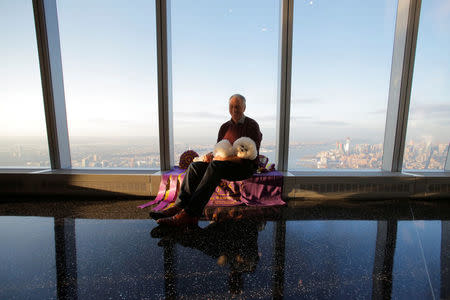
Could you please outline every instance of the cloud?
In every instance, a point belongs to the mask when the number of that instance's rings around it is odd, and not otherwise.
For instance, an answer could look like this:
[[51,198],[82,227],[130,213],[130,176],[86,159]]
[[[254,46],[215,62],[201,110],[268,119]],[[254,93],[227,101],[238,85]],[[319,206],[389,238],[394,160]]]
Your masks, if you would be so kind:
[[373,111],[369,111],[368,114],[381,114],[386,115],[387,109],[380,109]]
[[299,121],[310,120],[313,118],[310,116],[297,116],[293,115],[295,116],[291,116],[291,121]]
[[447,121],[450,114],[450,104],[420,104],[418,105],[414,105],[410,106],[410,119],[413,120],[424,120],[424,119],[432,121],[440,120],[441,121]]
[[118,127],[118,126],[130,128],[131,127],[136,127],[147,126],[152,123],[153,122],[151,122],[147,120],[114,120],[98,118],[89,118],[82,122],[77,122],[83,124],[84,127],[89,127],[89,125],[93,125],[106,128]]
[[322,100],[318,98],[296,98],[292,100],[292,104],[313,104],[322,102]]
[[[449,119],[448,117],[450,114],[450,104],[424,104],[414,105],[415,100],[412,100],[410,107],[410,120],[420,120],[427,119],[425,120],[437,119],[441,120],[445,122]],[[387,111],[387,107],[386,109],[381,109],[370,111],[369,110],[368,114],[380,114],[385,115]]]
[[314,124],[321,126],[347,126],[351,125],[350,123],[342,121],[315,121]]
[[266,122],[271,121],[275,122],[276,120],[276,112],[272,113],[274,114],[266,115],[249,115],[249,117],[253,119],[257,122]]
[[229,118],[229,116],[226,112],[221,114],[208,112],[174,112],[174,117],[178,118],[177,119],[193,121],[215,120],[224,120]]
[[72,122],[68,121],[69,130],[71,135],[78,136],[141,136],[154,135],[158,133],[158,121],[150,118],[147,120],[114,120],[98,118],[87,118],[84,120],[77,120]]

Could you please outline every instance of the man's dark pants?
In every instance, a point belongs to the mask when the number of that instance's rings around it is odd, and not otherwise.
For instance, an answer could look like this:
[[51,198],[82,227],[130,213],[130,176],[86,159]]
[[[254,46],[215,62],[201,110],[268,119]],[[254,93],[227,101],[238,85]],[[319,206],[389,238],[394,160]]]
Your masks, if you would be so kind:
[[181,186],[181,190],[175,204],[176,205],[184,209],[190,215],[200,217],[211,196],[222,179],[233,181],[243,180],[251,177],[257,169],[253,161],[247,160],[242,160],[241,162],[221,161],[212,161],[211,163],[201,162],[195,162],[191,163],[187,171]]

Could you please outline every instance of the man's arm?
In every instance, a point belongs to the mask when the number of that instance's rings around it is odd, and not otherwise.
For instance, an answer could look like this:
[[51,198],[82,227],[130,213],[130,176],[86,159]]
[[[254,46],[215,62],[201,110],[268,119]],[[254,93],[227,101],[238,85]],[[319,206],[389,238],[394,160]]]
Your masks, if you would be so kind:
[[217,156],[213,158],[213,160],[220,161],[228,161],[237,162],[241,162],[242,159],[237,156],[234,156],[224,157]]
[[218,134],[217,143],[221,141],[223,138],[225,134],[227,123],[227,122],[223,124],[222,124],[219,130]]

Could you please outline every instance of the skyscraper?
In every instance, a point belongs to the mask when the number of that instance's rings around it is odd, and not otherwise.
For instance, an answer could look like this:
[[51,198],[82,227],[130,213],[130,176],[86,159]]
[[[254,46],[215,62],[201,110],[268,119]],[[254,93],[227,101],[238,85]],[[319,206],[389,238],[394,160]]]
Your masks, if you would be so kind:
[[350,139],[351,138],[347,137],[346,142],[344,147],[344,151],[347,155],[349,154],[350,146]]

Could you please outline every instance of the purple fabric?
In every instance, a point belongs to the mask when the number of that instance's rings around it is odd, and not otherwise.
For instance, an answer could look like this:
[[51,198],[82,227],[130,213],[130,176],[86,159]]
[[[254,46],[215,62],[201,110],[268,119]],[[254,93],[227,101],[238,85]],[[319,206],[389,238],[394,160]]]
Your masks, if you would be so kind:
[[153,211],[159,211],[163,210],[169,206],[169,204],[170,204],[176,201],[177,196],[180,189],[181,182],[183,181],[185,173],[183,169],[183,173],[171,175],[170,178],[169,192],[167,197],[160,202],[154,209],[153,207]]
[[[232,181],[222,180],[221,184],[216,189],[207,205],[208,206],[231,206],[243,204],[250,206],[264,206],[285,205],[285,203],[282,199],[283,175],[277,171],[272,171],[260,174],[254,174],[251,178],[241,181]],[[231,193],[225,189],[223,189],[223,186],[233,187],[232,191],[240,192],[240,198],[235,197],[235,193]]]
[[241,196],[240,200],[247,205],[252,206],[263,206],[284,205],[285,203],[282,199],[283,176],[280,172],[276,171],[259,174],[254,174],[251,178],[244,180],[240,182],[240,188]]
[[[171,177],[174,176],[176,180],[178,175],[186,171],[177,167],[174,167],[174,168],[167,172],[163,173],[158,193],[155,199],[139,206],[137,207],[142,209],[147,207],[162,202],[160,201],[165,201],[166,204],[168,202],[166,201],[172,202],[169,198],[175,198],[172,194],[177,191],[171,191],[171,189],[169,186]],[[168,188],[169,188],[169,191],[168,199],[164,199],[164,197]],[[174,199],[172,200],[175,201]]]
[[238,182],[232,181],[222,180],[218,186],[217,186],[215,191],[210,198],[209,202],[208,202],[207,206],[232,206],[241,205],[242,203],[240,200],[241,195],[240,192],[240,187]]
[[[285,203],[282,199],[283,176],[278,170],[259,174],[254,174],[251,178],[241,181],[232,181],[222,180],[220,184],[216,189],[207,205],[216,207],[221,206],[234,206],[244,204],[250,206],[265,206],[284,205]],[[143,208],[159,203],[153,210],[158,211],[168,207],[170,203],[175,201],[182,181],[184,176],[185,169],[174,168],[171,171],[164,173],[161,179],[160,190],[155,200],[149,202],[138,207]],[[164,197],[167,193],[166,199]],[[177,177],[181,174],[180,178]]]

